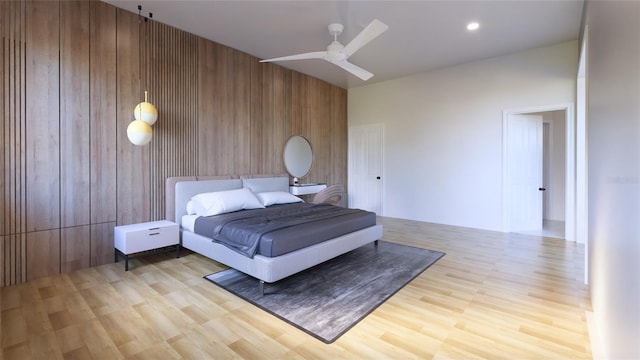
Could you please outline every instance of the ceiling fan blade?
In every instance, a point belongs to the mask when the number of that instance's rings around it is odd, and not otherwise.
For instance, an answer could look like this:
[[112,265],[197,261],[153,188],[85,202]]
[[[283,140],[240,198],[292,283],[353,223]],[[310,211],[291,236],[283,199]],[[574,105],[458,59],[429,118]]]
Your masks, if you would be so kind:
[[284,61],[292,60],[315,59],[323,59],[327,56],[327,52],[325,51],[320,51],[318,52],[312,52],[294,55],[275,58],[270,59],[260,60],[260,62],[267,62]]
[[345,46],[343,51],[346,56],[349,57],[359,49],[378,36],[387,30],[388,26],[380,21],[375,19],[364,29],[350,42]]
[[334,64],[340,67],[356,76],[365,81],[372,77],[374,75],[373,74],[345,60],[341,60],[343,61],[339,61],[331,62]]

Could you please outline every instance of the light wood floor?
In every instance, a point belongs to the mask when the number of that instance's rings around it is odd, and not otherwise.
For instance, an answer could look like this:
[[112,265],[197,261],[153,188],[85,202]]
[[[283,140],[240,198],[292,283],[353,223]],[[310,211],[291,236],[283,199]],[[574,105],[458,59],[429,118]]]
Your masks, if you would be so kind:
[[202,276],[222,269],[221,265],[192,253],[175,260],[170,253],[132,260],[127,273],[122,262],[87,269],[1,289],[1,343],[3,359],[54,358],[101,359],[135,358],[162,359],[287,358],[326,359],[349,358],[465,358],[513,359],[518,358],[592,358],[584,311],[592,311],[587,289],[583,284],[583,246],[556,239],[485,231],[386,218],[379,218],[385,227],[384,240],[446,252],[444,257],[332,344],[327,345],[206,281]]
[[543,224],[542,228],[538,230],[526,231],[522,231],[523,234],[542,236],[563,239],[565,239],[565,221],[543,219]]

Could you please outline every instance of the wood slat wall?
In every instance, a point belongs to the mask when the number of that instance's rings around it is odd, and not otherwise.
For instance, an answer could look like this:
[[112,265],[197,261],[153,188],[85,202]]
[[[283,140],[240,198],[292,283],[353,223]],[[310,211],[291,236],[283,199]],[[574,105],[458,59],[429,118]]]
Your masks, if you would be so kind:
[[26,166],[25,162],[26,110],[26,4],[21,2],[12,2],[2,1],[0,5],[0,31],[2,35],[2,54],[1,63],[3,77],[1,107],[2,120],[1,129],[2,145],[0,149],[0,164],[3,171],[0,183],[0,200],[2,208],[2,215],[0,221],[0,254],[2,261],[0,268],[0,284],[12,284],[26,281]]
[[88,98],[89,102],[90,176],[90,265],[95,266],[113,261],[113,228],[116,224],[116,196],[117,180],[116,176],[117,136],[116,77],[117,64],[116,59],[116,13],[113,7],[102,2],[92,1],[90,5],[89,24],[90,31],[89,82],[89,91]]
[[60,6],[59,2],[37,1],[27,1],[26,6],[27,16],[26,37],[26,95],[25,110],[26,151],[24,155],[26,160],[26,188],[27,231],[32,232],[60,228],[60,54]]
[[165,212],[165,179],[171,176],[196,174],[197,158],[193,155],[198,153],[196,138],[198,133],[197,102],[197,85],[198,74],[197,69],[198,59],[195,55],[198,50],[198,40],[196,36],[155,22],[149,22],[146,44],[147,54],[144,58],[147,66],[143,76],[143,88],[151,89],[149,101],[159,109],[161,121],[157,121],[153,128],[153,139],[150,145],[151,183],[151,199],[152,219],[163,219]]
[[60,211],[61,215],[60,246],[60,271],[66,272],[90,266],[90,217],[91,199],[90,176],[91,172],[90,145],[90,101],[86,98],[90,92],[90,3],[82,0],[60,2],[60,28],[59,32],[60,50],[60,94],[59,98],[60,110]]
[[[282,157],[283,146],[291,135],[301,135],[310,140],[314,151],[314,164],[308,180],[332,183],[347,183],[347,91],[274,64],[260,63],[255,57],[154,21],[142,21],[139,16],[98,1],[22,1],[0,1],[0,31],[2,35],[2,85],[0,137],[3,141],[0,151],[0,198],[2,213],[0,219],[0,286],[15,284],[39,277],[102,264],[113,261],[113,226],[162,219],[164,215],[164,181],[168,176],[274,173],[285,173]],[[149,99],[160,111],[151,143],[142,147],[131,145],[126,135],[126,128],[133,119],[133,109],[143,98],[141,90],[148,90]]]

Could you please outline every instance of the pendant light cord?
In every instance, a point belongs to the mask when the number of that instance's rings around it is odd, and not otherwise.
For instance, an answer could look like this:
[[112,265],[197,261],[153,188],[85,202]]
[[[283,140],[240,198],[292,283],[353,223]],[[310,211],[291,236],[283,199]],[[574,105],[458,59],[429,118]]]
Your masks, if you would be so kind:
[[149,75],[149,53],[148,55],[149,49],[149,43],[148,39],[149,35],[148,34],[149,30],[148,19],[152,19],[152,13],[149,13],[149,18],[145,17],[144,22],[145,20],[145,101],[148,101],[147,96],[147,92],[149,88],[148,80],[150,76]]
[[138,4],[138,37],[139,61],[139,82],[138,80],[139,94],[140,98],[142,98],[141,81],[142,74],[141,65],[142,58],[141,41],[141,14],[142,6]]

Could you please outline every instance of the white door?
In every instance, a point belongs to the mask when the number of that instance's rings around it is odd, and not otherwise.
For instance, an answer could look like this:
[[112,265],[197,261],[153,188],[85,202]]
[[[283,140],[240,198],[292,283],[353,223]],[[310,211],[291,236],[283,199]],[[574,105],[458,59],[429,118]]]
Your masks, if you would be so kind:
[[349,129],[348,196],[349,207],[362,209],[374,212],[378,215],[383,216],[383,181],[382,177],[383,163],[383,125],[367,125],[365,126],[354,126]]
[[511,231],[538,230],[542,228],[542,202],[544,189],[543,185],[542,168],[543,144],[543,118],[539,115],[510,114],[507,124],[508,151],[509,207],[509,227]]

